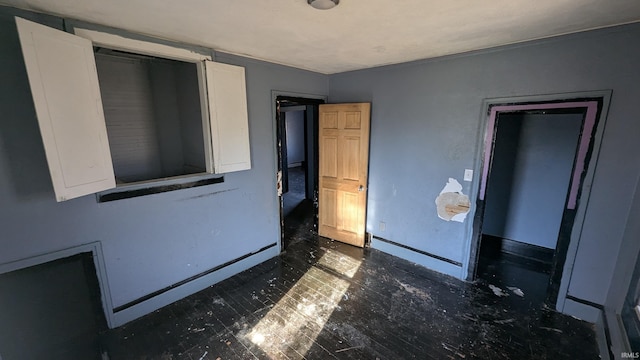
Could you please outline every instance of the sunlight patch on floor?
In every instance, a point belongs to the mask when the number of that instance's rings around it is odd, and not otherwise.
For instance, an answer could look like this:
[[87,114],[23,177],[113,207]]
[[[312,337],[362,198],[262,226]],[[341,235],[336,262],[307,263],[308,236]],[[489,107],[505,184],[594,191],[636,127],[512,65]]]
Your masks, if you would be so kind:
[[[280,300],[246,335],[247,339],[257,345],[271,358],[282,358],[299,359],[304,357],[312,346],[315,340],[334,311],[347,292],[350,283],[318,267],[313,266],[305,273]],[[335,270],[341,269],[346,271],[345,275],[352,278],[359,266],[360,262],[334,251],[329,250],[318,262],[324,266]]]
[[319,259],[318,264],[331,269],[338,273],[346,276],[352,278],[360,267],[362,260],[357,260],[351,257],[330,249],[327,249],[324,255]]

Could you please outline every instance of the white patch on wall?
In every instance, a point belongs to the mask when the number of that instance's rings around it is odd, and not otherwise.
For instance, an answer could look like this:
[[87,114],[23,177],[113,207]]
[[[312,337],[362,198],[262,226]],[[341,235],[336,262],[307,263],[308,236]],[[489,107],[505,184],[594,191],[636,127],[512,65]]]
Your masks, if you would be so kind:
[[467,214],[470,208],[470,201],[468,196],[462,193],[462,186],[455,178],[449,178],[446,184],[435,201],[438,217],[446,221],[451,221],[464,222]]

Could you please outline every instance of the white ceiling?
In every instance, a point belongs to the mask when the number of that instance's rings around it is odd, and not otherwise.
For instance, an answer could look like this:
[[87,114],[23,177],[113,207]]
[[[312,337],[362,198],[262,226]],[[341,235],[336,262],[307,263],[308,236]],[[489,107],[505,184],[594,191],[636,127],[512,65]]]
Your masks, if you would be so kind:
[[29,0],[0,0],[1,4],[69,17],[196,45],[201,45],[222,51],[329,74],[458,53],[592,29],[640,21],[640,0],[433,0],[341,0],[338,6],[330,10],[315,10],[305,0]]

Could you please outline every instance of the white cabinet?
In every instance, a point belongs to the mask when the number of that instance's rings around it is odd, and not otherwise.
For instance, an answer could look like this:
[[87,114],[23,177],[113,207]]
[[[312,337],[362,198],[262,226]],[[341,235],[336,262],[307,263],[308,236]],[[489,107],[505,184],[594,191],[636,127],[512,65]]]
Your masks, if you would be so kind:
[[[202,173],[227,173],[251,168],[244,68],[210,61],[210,57],[186,50],[78,28],[73,35],[16,17],[17,26],[46,155],[57,200],[61,201],[113,188],[118,184]],[[135,75],[118,81],[108,78],[110,69],[121,69]],[[94,47],[101,59],[97,68]],[[174,69],[160,74],[157,69]]]
[[207,78],[213,81],[207,81],[207,86],[210,104],[217,104],[210,108],[210,119],[212,139],[214,149],[214,167],[216,173],[222,173],[251,169],[249,140],[248,133],[248,122],[244,68],[225,64],[205,61]]

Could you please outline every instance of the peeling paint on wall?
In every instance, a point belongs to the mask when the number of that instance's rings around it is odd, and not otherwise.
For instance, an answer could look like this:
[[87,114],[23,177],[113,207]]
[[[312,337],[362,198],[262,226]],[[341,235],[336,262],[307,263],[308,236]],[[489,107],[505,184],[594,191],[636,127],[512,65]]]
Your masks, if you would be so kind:
[[455,178],[449,178],[447,183],[444,187],[435,201],[437,209],[438,217],[446,221],[451,221],[464,222],[465,219],[470,207],[470,201],[468,196],[462,193],[462,186]]

